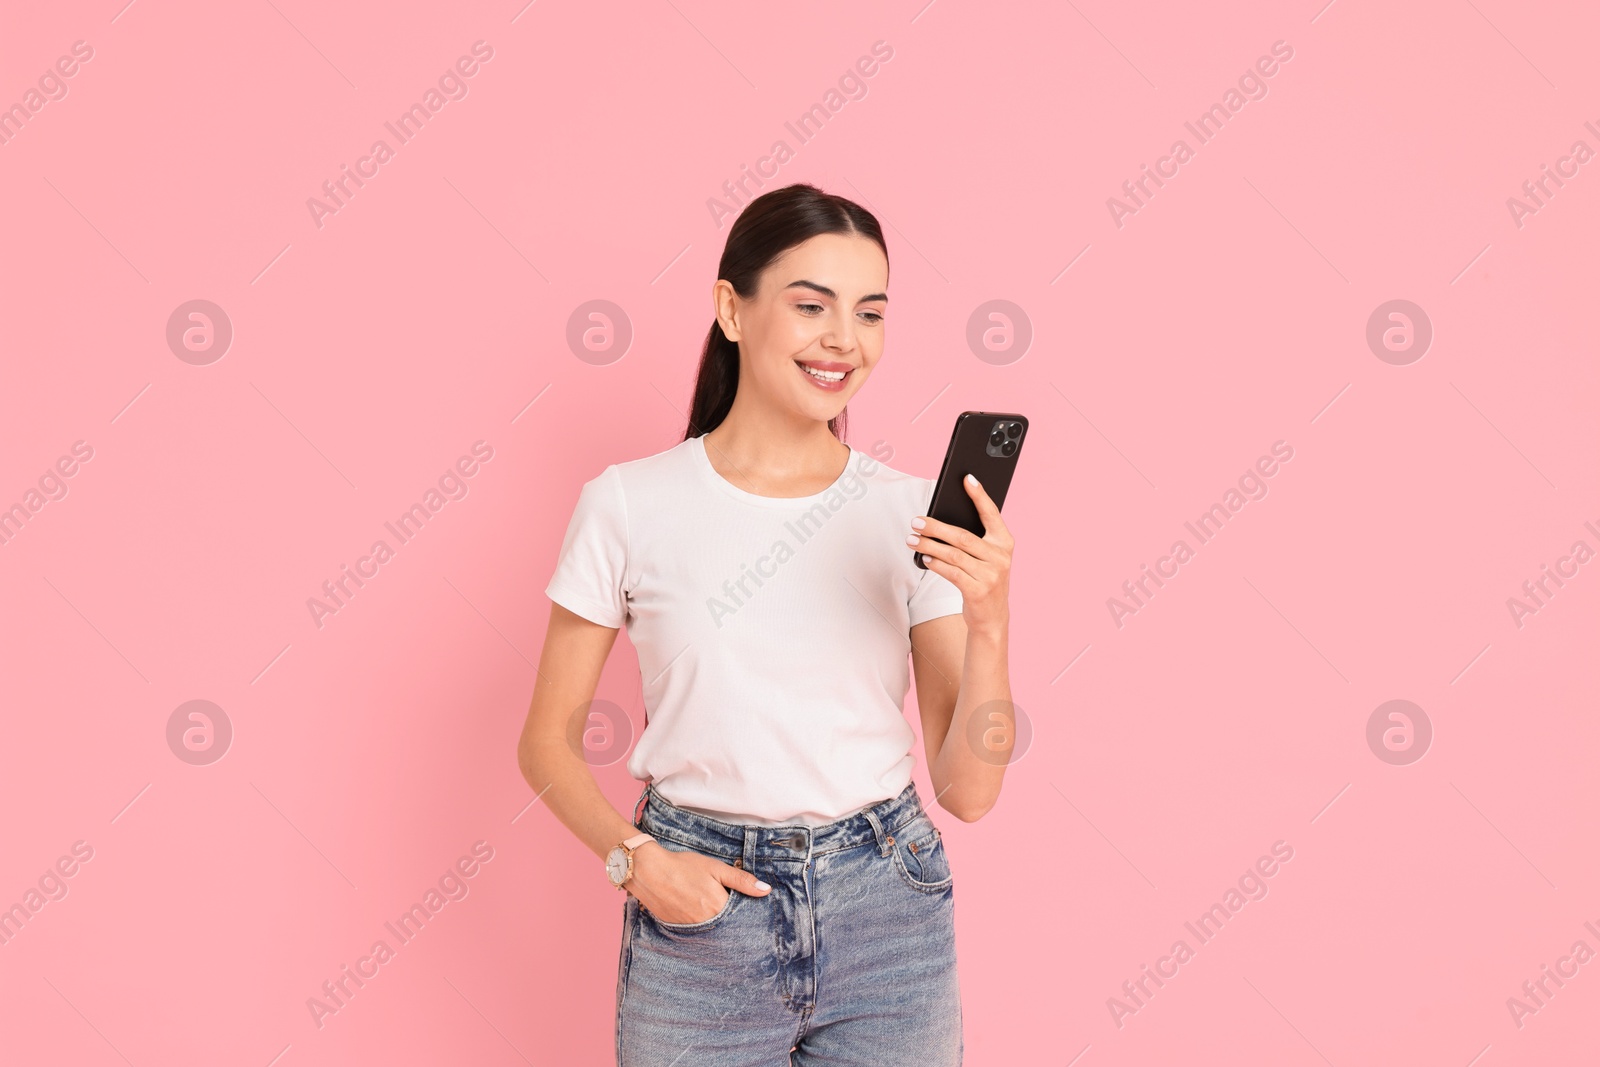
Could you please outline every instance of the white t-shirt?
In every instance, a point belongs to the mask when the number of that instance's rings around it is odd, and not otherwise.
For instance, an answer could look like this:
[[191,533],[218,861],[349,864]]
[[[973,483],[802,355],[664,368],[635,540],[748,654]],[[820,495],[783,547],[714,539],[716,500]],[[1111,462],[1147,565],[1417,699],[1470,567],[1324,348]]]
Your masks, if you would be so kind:
[[696,436],[658,454],[609,466],[582,488],[546,595],[593,623],[626,628],[637,652],[648,721],[626,766],[635,779],[651,781],[669,802],[730,822],[763,825],[820,825],[900,793],[911,779],[915,736],[902,711],[909,684],[910,626],[963,610],[962,592],[946,578],[916,566],[905,538],[930,501],[933,481],[893,470],[853,448],[845,471],[827,491],[809,497],[777,498],[747,493],[716,473]]

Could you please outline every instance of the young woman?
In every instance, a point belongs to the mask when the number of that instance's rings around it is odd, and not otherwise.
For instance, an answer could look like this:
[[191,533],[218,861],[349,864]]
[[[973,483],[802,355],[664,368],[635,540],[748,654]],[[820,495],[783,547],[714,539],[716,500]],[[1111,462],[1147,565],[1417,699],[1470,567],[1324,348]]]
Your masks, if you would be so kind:
[[[911,657],[930,777],[942,809],[970,823],[995,805],[1009,754],[1008,585],[1013,539],[981,485],[966,485],[987,527],[983,538],[921,515],[933,483],[886,467],[843,443],[845,409],[883,355],[889,262],[879,222],[854,202],[795,184],[753,199],[730,230],[712,293],[714,309],[684,440],[662,453],[610,466],[583,486],[546,593],[553,601],[534,697],[518,747],[521,771],[556,817],[605,862],[610,883],[626,891],[616,1005],[616,1051],[621,1067],[769,1067],[776,1064],[946,1067],[962,1061],[961,1013],[954,946],[952,872],[939,833],[911,783],[915,736],[903,714]],[[602,795],[578,747],[603,665],[624,622],[638,654],[648,721],[627,766],[646,785],[630,821]],[[990,745],[1001,723],[1006,745]]]

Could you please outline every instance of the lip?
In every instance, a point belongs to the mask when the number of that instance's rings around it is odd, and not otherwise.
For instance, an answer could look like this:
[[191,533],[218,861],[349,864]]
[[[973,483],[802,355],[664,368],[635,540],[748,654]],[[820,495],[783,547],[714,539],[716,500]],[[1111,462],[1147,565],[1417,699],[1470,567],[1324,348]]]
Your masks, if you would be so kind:
[[[803,361],[795,360],[795,364],[807,381],[814,387],[822,391],[833,392],[842,391],[849,382],[855,366],[850,364],[832,361]],[[837,381],[825,381],[805,372],[804,367],[810,367],[827,372],[844,372],[845,376]]]

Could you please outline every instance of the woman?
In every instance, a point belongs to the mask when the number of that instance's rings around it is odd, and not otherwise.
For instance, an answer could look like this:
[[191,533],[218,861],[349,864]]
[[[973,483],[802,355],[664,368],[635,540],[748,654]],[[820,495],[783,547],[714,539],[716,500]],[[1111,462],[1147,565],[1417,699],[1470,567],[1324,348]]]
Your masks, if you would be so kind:
[[[617,1057],[622,1066],[734,1067],[805,1064],[942,1067],[962,1060],[961,1013],[954,947],[952,874],[939,834],[911,782],[915,736],[903,714],[909,645],[930,776],[943,810],[971,823],[995,805],[1009,752],[1008,583],[1013,540],[986,492],[967,482],[987,529],[983,539],[922,515],[932,481],[891,470],[843,443],[844,410],[883,355],[888,259],[878,220],[854,202],[795,184],[753,199],[731,229],[712,291],[714,309],[684,440],[657,455],[613,465],[583,486],[547,593],[553,602],[535,693],[518,748],[521,771],[556,817],[605,862],[610,882],[626,892],[617,995]],[[624,621],[639,657],[648,720],[627,769],[646,784],[631,822],[604,798],[581,755],[580,738],[605,660]],[[999,721],[1007,727],[1000,750],[967,740]]]

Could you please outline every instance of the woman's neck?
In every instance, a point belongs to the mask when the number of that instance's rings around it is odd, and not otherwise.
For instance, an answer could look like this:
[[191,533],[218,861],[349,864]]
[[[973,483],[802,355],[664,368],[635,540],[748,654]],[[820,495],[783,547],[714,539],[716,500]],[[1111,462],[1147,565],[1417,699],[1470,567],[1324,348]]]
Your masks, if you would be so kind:
[[830,432],[826,423],[810,422],[785,429],[772,425],[755,426],[744,420],[736,420],[732,414],[703,438],[707,457],[716,471],[733,484],[749,492],[773,497],[808,496],[825,490],[838,479],[849,459],[850,449]]

